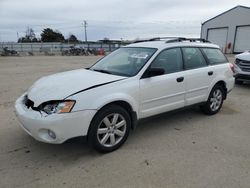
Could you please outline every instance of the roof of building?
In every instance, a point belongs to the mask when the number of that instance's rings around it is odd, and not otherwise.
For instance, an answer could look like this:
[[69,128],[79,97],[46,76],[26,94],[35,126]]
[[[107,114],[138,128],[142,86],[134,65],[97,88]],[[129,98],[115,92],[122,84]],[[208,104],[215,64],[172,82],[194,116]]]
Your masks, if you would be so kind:
[[208,22],[216,18],[229,12],[237,8],[245,8],[250,10],[250,7],[239,5],[237,6],[232,8],[216,16],[211,18],[201,24],[203,25]]

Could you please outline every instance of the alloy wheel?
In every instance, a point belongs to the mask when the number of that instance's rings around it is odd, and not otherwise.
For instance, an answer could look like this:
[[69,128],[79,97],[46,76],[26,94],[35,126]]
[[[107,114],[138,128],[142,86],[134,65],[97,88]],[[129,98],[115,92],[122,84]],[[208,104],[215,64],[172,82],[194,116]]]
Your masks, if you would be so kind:
[[127,127],[127,123],[125,119],[121,114],[117,113],[112,113],[114,114],[110,114],[103,118],[103,119],[99,125],[97,131],[97,138],[100,144],[105,147],[112,147],[116,145],[122,140],[125,135]]
[[218,89],[214,90],[214,91],[211,98],[210,99],[210,107],[212,111],[217,111],[220,107],[223,99],[222,92],[220,89]]

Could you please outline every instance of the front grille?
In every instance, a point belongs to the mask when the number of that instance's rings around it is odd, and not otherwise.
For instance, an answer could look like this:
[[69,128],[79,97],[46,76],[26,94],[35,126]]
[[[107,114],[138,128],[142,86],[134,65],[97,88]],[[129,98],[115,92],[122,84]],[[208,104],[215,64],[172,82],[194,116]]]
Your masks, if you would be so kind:
[[24,98],[24,102],[25,106],[29,109],[30,107],[33,108],[34,106],[34,102],[28,98],[27,94]]
[[250,61],[240,60],[237,61],[238,68],[239,66],[241,70],[246,72],[250,72]]

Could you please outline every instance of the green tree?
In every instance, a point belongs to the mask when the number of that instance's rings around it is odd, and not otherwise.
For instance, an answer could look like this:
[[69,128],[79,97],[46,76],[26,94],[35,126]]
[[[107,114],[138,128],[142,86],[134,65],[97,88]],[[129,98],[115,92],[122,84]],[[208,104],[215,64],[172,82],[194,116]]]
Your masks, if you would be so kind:
[[77,43],[78,41],[77,37],[75,35],[71,34],[70,34],[69,38],[67,40],[68,42],[73,43]]
[[41,41],[44,42],[64,42],[65,40],[64,36],[58,31],[55,31],[49,28],[47,28],[43,30],[41,34]]
[[18,40],[19,44],[20,42],[24,43],[27,42],[25,43],[32,42],[39,42],[35,35],[35,33],[33,29],[28,27],[27,28],[27,29],[25,33],[26,33],[24,37],[19,38]]

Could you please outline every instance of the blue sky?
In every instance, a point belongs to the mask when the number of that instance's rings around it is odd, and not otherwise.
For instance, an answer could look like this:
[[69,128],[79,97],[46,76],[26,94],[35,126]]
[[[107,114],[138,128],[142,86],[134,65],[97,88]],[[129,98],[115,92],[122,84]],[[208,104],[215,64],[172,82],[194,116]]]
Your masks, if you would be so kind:
[[25,31],[28,26],[34,29],[37,37],[40,37],[41,30],[48,27],[59,30],[66,38],[71,33],[75,35],[81,40],[84,39],[83,20],[87,20],[88,24],[87,30],[89,40],[99,40],[105,37],[112,39],[130,39],[150,37],[161,36],[176,36],[199,37],[201,23],[212,17],[229,9],[235,6],[240,5],[250,6],[250,0],[212,0],[208,1],[196,0],[117,0],[105,0],[101,1],[93,0],[90,1],[84,0],[10,0],[0,0],[0,42],[5,41],[17,41],[17,32],[20,37],[25,35]]

